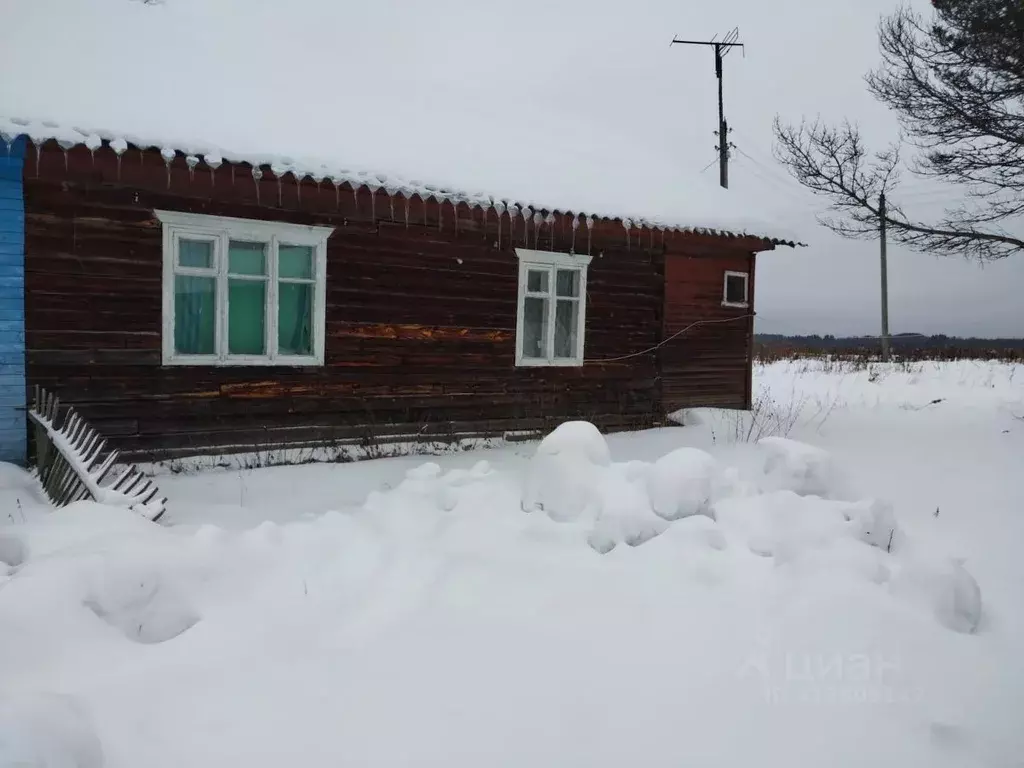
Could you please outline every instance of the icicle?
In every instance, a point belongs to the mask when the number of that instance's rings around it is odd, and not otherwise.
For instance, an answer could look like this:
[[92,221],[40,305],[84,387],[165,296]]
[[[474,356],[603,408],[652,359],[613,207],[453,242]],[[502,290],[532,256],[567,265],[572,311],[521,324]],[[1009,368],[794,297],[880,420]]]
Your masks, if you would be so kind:
[[515,220],[518,216],[520,212],[520,209],[518,205],[513,203],[508,206],[508,211],[510,222],[510,247],[514,246],[515,232]]
[[506,209],[505,203],[501,201],[494,201],[492,206],[496,212],[496,215],[498,223],[498,248],[500,251],[501,245],[502,225],[503,219]]
[[438,214],[438,228],[439,232],[442,228],[443,222],[443,208],[444,200],[438,196],[436,199],[437,200]]
[[579,218],[575,214],[572,218],[571,228],[572,230],[572,241],[571,246],[570,253],[575,254],[575,247],[576,233],[579,226]]
[[296,184],[297,196],[297,200],[300,205],[301,203],[301,195],[302,185],[305,178],[305,174],[298,173],[292,169],[292,174]]
[[186,162],[189,172],[190,178],[190,182],[194,180],[194,173],[195,169],[199,162],[199,158],[194,155],[186,155]]
[[65,171],[67,172],[69,168],[69,162],[68,153],[71,148],[74,147],[77,142],[71,140],[63,139],[58,141],[58,143],[63,152],[65,165]]
[[405,225],[408,230],[410,223],[410,198],[411,196],[409,190],[403,190],[403,195],[405,203]]
[[371,201],[371,223],[375,224],[376,220],[375,208],[376,204],[376,194],[379,188],[376,184],[367,184],[367,188],[369,189]]
[[632,221],[627,218],[622,222],[626,232],[627,250],[630,250],[631,240],[630,235],[630,231],[632,227]]
[[458,235],[458,201],[453,201],[452,203],[454,214],[454,220],[455,234]]
[[529,244],[528,239],[529,233],[528,226],[533,217],[533,210],[529,205],[522,210],[522,215],[524,223],[524,246],[528,248]]
[[164,160],[166,168],[167,180],[167,187],[170,188],[171,184],[171,164],[175,157],[176,153],[174,149],[167,147],[161,148],[160,153]]
[[482,203],[481,202],[480,207],[482,212],[481,227],[482,232],[486,238],[487,229],[487,225],[489,206]]
[[4,144],[7,158],[10,158],[12,148],[15,137],[9,135],[1,131],[0,132],[0,139]]
[[95,151],[102,146],[102,140],[97,134],[91,133],[86,138],[84,142],[85,146],[90,150],[92,162],[92,166],[95,167]]
[[234,164],[229,165],[230,170],[230,174],[232,187],[236,186],[235,185],[235,168]]
[[45,143],[45,140],[41,141],[35,141],[36,153],[36,158],[37,162],[36,169],[36,177],[38,177],[40,172],[41,160],[41,152],[42,144]]
[[220,155],[216,153],[207,154],[204,159],[210,169],[211,181],[211,187],[215,187],[215,171],[219,168],[222,163],[222,159]]
[[257,204],[260,205],[260,182],[263,176],[262,170],[257,164],[252,166],[251,174],[254,180],[256,190]]
[[650,231],[650,238],[649,247],[652,251],[654,247],[654,234],[655,228],[651,226]]
[[397,192],[397,188],[391,185],[384,185],[384,191],[388,198],[390,213],[390,219],[393,223],[396,219],[395,214],[395,204],[394,197]]
[[270,168],[276,179],[278,195],[278,207],[283,207],[283,203],[282,178],[288,171],[287,167],[279,164],[272,164]]
[[350,185],[352,189],[355,206],[355,213],[358,214],[358,192],[359,186],[356,182],[350,181]]
[[592,245],[592,239],[593,231],[596,223],[596,219],[593,215],[587,220],[588,230],[588,255],[591,255]]
[[325,175],[319,172],[317,172],[310,175],[314,182],[317,190],[317,197],[319,198],[320,193],[321,189],[321,184],[325,177]]
[[663,250],[665,248],[666,236],[666,228],[662,227],[664,228],[661,228],[661,246]]
[[545,220],[545,218],[541,212],[537,212],[533,217],[534,225],[535,244],[534,245],[536,250],[539,246],[539,236],[541,227]]
[[550,230],[549,250],[554,250],[555,232],[555,223],[556,219],[553,213],[549,213],[545,218],[545,223],[549,224]]
[[117,159],[117,167],[118,181],[121,177],[121,160],[122,156],[127,149],[127,142],[122,138],[118,138],[111,141],[110,144],[111,149],[115,152]]

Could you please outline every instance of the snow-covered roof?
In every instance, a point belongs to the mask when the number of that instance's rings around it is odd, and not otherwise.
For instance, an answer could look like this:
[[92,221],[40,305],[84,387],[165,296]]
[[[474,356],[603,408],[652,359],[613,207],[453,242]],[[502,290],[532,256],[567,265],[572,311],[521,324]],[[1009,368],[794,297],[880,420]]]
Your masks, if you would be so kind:
[[630,227],[674,230],[724,236],[754,236],[779,244],[795,245],[797,238],[776,225],[759,223],[747,214],[730,216],[724,211],[703,213],[703,206],[691,215],[683,208],[676,217],[660,208],[649,210],[629,206],[628,199],[587,202],[584,195],[565,195],[573,200],[545,200],[540,194],[510,197],[500,189],[472,190],[341,164],[337,160],[329,161],[268,153],[238,152],[204,143],[136,135],[89,127],[65,125],[52,121],[0,117],[0,141],[8,145],[20,136],[27,136],[38,147],[48,141],[54,140],[65,150],[81,145],[95,151],[105,142],[119,154],[130,145],[140,148],[157,148],[168,159],[182,152],[193,167],[203,163],[215,168],[223,163],[240,162],[269,167],[278,178],[291,173],[296,179],[310,178],[319,183],[347,183],[354,188],[365,186],[374,191],[384,189],[390,194],[417,195],[455,203],[464,202],[472,207],[512,208],[568,212],[600,219],[621,219]]

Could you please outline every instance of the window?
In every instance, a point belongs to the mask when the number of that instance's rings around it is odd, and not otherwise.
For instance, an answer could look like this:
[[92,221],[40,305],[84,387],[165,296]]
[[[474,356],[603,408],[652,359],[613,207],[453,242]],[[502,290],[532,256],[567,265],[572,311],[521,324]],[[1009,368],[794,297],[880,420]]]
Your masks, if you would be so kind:
[[516,364],[520,366],[581,366],[583,361],[586,302],[586,276],[591,257],[561,253],[516,249],[519,260],[519,292],[518,296]]
[[333,228],[308,226],[163,211],[154,212],[163,224],[163,360],[164,364],[201,365],[322,365],[324,360],[324,326],[326,242]]
[[723,306],[738,307],[745,308],[749,306],[748,299],[748,274],[743,272],[726,271],[724,278],[723,301]]

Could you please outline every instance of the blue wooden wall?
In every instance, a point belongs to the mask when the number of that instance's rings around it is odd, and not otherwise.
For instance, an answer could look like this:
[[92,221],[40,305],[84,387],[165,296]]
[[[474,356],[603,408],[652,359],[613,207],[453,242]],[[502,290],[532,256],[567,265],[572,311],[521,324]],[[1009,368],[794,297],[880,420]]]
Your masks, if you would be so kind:
[[23,165],[25,141],[22,137],[9,146],[0,139],[0,460],[22,464],[26,462],[26,413],[24,298],[24,232]]

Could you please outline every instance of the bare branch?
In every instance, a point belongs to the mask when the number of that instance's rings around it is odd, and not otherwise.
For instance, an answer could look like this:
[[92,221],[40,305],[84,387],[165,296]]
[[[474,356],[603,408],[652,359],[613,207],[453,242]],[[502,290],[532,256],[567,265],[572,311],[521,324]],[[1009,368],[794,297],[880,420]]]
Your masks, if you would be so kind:
[[891,200],[886,222],[894,238],[914,248],[984,260],[1003,258],[1024,249],[1024,240],[999,225],[1024,217],[1024,4],[1019,0],[932,0],[937,12],[930,21],[906,7],[883,19],[878,30],[883,64],[865,78],[870,91],[898,115],[908,143],[920,151],[907,166],[912,173],[946,182],[964,190],[964,201],[930,224],[910,220],[896,203],[902,166],[899,144],[870,155],[856,127],[847,122],[835,128],[816,123],[792,127],[775,120],[776,157],[802,185],[829,198],[835,216],[822,222],[845,237],[866,237],[878,226],[877,196],[884,191]]

